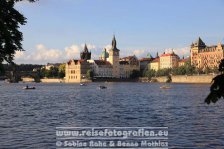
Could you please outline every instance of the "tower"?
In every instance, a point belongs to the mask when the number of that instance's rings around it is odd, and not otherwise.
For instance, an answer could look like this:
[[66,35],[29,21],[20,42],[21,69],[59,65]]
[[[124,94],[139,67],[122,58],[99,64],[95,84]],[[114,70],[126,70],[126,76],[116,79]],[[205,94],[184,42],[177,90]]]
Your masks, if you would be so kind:
[[85,44],[83,52],[80,53],[80,58],[83,60],[87,60],[91,59],[91,52],[89,52],[86,44]]
[[191,56],[191,65],[193,65],[197,67],[198,68],[200,67],[201,63],[201,58],[200,60],[198,56],[200,51],[200,50],[205,48],[206,46],[204,42],[202,41],[200,37],[199,37],[197,41],[194,43],[192,43],[191,48],[191,52],[190,50]]
[[109,51],[109,61],[113,67],[113,71],[112,74],[113,72],[113,77],[118,78],[120,78],[120,71],[119,56],[119,51],[121,50],[117,49],[116,44],[117,44],[116,41],[115,36],[113,36],[112,45],[112,47]]

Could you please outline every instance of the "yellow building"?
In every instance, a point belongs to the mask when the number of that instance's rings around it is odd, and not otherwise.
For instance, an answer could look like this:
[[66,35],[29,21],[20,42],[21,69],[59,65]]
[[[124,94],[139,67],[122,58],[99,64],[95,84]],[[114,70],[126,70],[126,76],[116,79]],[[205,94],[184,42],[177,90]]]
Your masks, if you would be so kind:
[[179,58],[178,54],[177,56],[174,52],[170,53],[165,54],[165,53],[160,56],[160,69],[169,68],[173,68],[178,67]]
[[220,43],[217,44],[219,45],[210,46],[206,46],[204,42],[202,41],[200,37],[199,38],[195,43],[192,43],[191,48],[191,64],[193,65],[197,68],[203,69],[207,68],[211,68],[218,67],[221,60],[223,59],[224,55],[223,56],[224,49],[224,45]]
[[66,63],[65,74],[65,82],[69,83],[84,82],[86,81],[86,75],[88,70],[90,70],[90,64],[87,60],[91,58],[91,54],[88,50],[87,46],[85,45],[83,52],[80,53],[81,60],[70,60],[70,61]]
[[150,68],[151,69],[157,71],[160,69],[160,58],[155,58],[153,61],[152,60],[150,64],[149,62]]
[[85,82],[86,78],[87,71],[90,69],[90,64],[85,60],[71,60],[67,63],[66,64],[66,71],[65,80],[66,78],[65,82],[70,83],[81,82]]

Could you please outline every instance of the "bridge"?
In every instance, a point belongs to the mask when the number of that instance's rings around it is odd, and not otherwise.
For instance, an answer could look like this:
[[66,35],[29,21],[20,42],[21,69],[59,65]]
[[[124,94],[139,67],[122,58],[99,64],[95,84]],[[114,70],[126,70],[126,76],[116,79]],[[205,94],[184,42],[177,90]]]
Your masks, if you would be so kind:
[[35,82],[40,82],[40,72],[38,71],[7,71],[6,70],[5,75],[4,77],[1,77],[6,79],[11,83],[17,83],[22,80],[21,78],[25,77],[29,77],[34,79]]

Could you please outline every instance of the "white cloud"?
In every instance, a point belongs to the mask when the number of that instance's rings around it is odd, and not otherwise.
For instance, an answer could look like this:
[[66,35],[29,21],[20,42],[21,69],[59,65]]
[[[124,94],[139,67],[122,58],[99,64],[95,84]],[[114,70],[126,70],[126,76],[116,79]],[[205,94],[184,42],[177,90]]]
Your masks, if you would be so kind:
[[[78,45],[74,44],[70,46],[64,48],[63,50],[59,49],[49,48],[42,44],[38,44],[33,51],[28,51],[30,50],[24,51],[17,51],[15,54],[15,62],[21,64],[21,63],[28,64],[45,64],[49,62],[52,63],[60,63],[65,62],[71,59],[79,59],[80,57],[80,53],[83,49],[84,48],[84,44]],[[139,58],[146,57],[148,51],[144,49],[133,49],[129,48],[131,49],[121,49],[120,53],[120,57],[123,57],[131,55],[135,55]],[[88,49],[92,52],[92,59],[98,59],[103,49],[106,48],[108,52],[111,47],[111,45],[109,44],[103,47],[98,47],[92,44],[87,44]],[[189,55],[190,53],[190,48],[188,47],[184,47],[182,48],[173,48],[175,49],[169,48],[165,49],[165,52],[168,53],[172,52],[172,50],[178,55],[181,57],[184,55],[185,57]]]
[[174,53],[175,53],[179,56],[181,57],[184,56],[189,56],[190,54],[190,47],[185,47],[181,48],[173,48],[175,49],[169,48],[165,49],[166,54],[167,53],[171,53],[173,49]]
[[132,54],[138,57],[143,57],[141,56],[145,55],[146,51],[144,50],[135,50],[131,53],[134,53]]
[[67,59],[78,58],[80,51],[80,47],[76,45],[71,45],[73,46],[67,47],[65,49],[65,55]]
[[[45,64],[50,62],[51,63],[60,63],[65,62],[71,59],[79,59],[80,57],[80,53],[83,49],[85,44],[77,45],[73,45],[66,47],[62,50],[58,49],[49,48],[42,44],[38,44],[32,52],[28,50],[26,51],[17,51],[15,55],[15,62],[20,64],[23,63],[28,64],[26,63],[33,64]],[[92,53],[92,59],[98,59],[103,49],[104,48],[99,48],[92,44],[88,44],[87,46],[88,48]]]
[[112,47],[112,45],[110,44],[107,45],[103,48],[107,48],[106,49],[108,52]]

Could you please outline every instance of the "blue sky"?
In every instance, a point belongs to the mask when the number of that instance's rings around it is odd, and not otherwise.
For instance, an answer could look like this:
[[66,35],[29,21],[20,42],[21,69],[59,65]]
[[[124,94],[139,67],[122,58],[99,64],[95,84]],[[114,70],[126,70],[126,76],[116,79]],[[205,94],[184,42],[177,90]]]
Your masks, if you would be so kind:
[[93,57],[96,59],[104,47],[108,47],[111,42],[113,34],[115,34],[118,42],[118,47],[121,51],[122,56],[136,54],[139,58],[145,56],[148,52],[154,55],[158,51],[161,53],[168,49],[174,48],[177,53],[182,57],[182,55],[188,55],[189,45],[200,36],[207,45],[216,44],[221,41],[224,43],[224,10],[224,0],[40,0],[36,3],[20,2],[15,7],[26,16],[28,23],[20,28],[24,35],[23,45],[26,52],[22,53],[17,53],[16,60],[19,63],[41,63],[61,61],[65,61],[71,58],[78,58],[81,49],[86,42],[93,53]]

